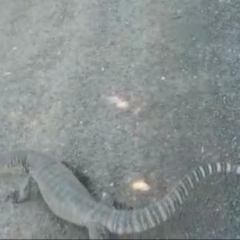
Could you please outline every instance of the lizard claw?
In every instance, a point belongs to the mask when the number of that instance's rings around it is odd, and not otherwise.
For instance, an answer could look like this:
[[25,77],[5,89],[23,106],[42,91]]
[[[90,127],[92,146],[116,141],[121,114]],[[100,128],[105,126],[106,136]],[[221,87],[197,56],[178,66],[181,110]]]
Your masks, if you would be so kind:
[[17,203],[19,199],[19,190],[15,189],[11,189],[5,198],[5,201],[11,201],[13,203]]

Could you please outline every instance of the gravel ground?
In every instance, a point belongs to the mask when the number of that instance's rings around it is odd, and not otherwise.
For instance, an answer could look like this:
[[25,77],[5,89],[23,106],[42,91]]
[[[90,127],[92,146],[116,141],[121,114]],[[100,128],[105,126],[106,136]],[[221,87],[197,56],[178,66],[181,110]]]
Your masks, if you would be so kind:
[[[240,88],[239,80],[240,38],[240,1],[228,0],[215,1],[185,0],[177,1],[123,0],[119,1],[89,0],[54,1],[0,0],[0,122],[0,149],[33,148],[78,163],[92,182],[97,193],[109,192],[113,197],[133,206],[144,205],[154,197],[161,197],[184,175],[201,163],[221,161],[239,162]],[[240,207],[238,194],[240,179],[234,176],[226,177],[219,176],[211,178],[197,188],[178,214],[161,226],[144,234],[151,238],[239,238]],[[84,228],[77,227],[58,219],[50,212],[37,191],[33,191],[31,200],[18,206],[4,201],[0,203],[0,238],[83,238],[87,236]],[[137,177],[147,177],[152,191],[138,194],[129,188],[129,180]],[[10,186],[15,184],[23,177],[21,173],[2,173],[0,188],[2,194]]]

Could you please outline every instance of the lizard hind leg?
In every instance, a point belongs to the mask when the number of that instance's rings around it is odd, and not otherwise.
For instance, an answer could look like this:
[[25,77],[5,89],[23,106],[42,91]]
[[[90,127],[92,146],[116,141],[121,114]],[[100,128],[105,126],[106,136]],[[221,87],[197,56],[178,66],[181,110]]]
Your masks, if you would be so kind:
[[[88,226],[89,239],[112,239],[110,233],[107,228],[102,225],[100,224],[102,223],[90,223]],[[100,201],[104,204],[105,204],[109,207],[113,207],[114,205],[114,201],[108,193],[103,192],[100,198]]]
[[103,226],[99,223],[91,223],[88,225],[88,229],[89,239],[113,239],[110,236],[110,232]]
[[13,203],[20,203],[25,201],[29,199],[30,195],[31,183],[31,177],[29,176],[28,175],[21,184],[18,189],[11,189],[7,195],[5,201],[9,201],[9,200]]
[[103,192],[101,196],[101,197],[100,201],[104,204],[111,208],[114,207],[115,202],[114,199],[110,196],[111,195],[105,192]]

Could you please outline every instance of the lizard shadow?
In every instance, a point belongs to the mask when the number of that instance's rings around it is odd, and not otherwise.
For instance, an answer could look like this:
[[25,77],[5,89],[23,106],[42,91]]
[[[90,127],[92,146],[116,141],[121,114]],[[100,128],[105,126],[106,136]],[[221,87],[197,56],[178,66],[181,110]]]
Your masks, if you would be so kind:
[[[100,198],[99,196],[100,194],[95,191],[94,184],[90,179],[82,170],[80,166],[69,162],[64,161],[62,162],[69,170],[73,171],[72,172],[78,180],[80,182],[86,187],[89,192],[93,197],[95,199],[101,202],[102,202],[101,196]],[[110,196],[109,196],[107,192],[107,197],[110,198],[111,203],[111,207],[121,210],[123,209],[128,210],[132,210],[133,208],[132,206],[128,206],[127,204],[120,202],[114,199]]]

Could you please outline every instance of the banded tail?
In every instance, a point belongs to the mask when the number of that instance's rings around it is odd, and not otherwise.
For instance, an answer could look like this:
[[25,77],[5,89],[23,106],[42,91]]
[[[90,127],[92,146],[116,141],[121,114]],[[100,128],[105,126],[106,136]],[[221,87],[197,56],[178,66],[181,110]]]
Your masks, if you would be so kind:
[[112,210],[102,205],[97,205],[91,213],[91,218],[96,219],[110,231],[117,234],[126,234],[133,233],[142,232],[155,227],[168,220],[180,207],[185,201],[190,193],[196,186],[199,183],[206,178],[221,173],[233,173],[240,174],[240,165],[232,165],[229,163],[222,163],[218,162],[199,166],[189,174],[184,177],[178,183],[173,189],[170,193],[160,200],[146,207],[141,209],[129,210]]

